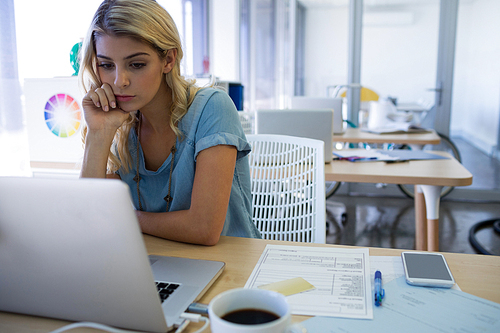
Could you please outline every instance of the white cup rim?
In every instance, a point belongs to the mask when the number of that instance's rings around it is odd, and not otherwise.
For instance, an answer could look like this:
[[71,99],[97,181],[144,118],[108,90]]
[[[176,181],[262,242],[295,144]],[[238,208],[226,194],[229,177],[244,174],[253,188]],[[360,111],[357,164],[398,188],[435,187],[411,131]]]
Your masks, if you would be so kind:
[[[235,288],[223,292],[214,297],[210,302],[208,307],[209,313],[209,318],[211,315],[213,321],[214,316],[218,319],[222,320],[228,327],[241,328],[241,327],[264,328],[276,325],[284,321],[288,320],[290,312],[290,307],[287,300],[285,296],[276,292],[268,290],[262,289]],[[236,293],[246,293],[246,292],[254,294],[258,293],[262,295],[270,296],[279,300],[286,304],[286,312],[277,313],[277,311],[272,309],[259,309],[262,310],[269,311],[279,316],[279,318],[270,322],[265,323],[248,325],[242,324],[233,323],[222,319],[222,316],[232,311],[240,309],[245,309],[252,308],[247,305],[243,304],[221,315],[214,312],[214,305],[216,305],[219,300],[228,295]]]

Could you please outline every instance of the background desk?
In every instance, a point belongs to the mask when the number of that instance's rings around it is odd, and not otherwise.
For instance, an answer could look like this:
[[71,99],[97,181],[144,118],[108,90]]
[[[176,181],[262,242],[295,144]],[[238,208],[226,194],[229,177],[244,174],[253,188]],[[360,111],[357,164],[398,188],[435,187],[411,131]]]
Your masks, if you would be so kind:
[[439,209],[440,195],[442,186],[467,186],[472,184],[472,176],[466,168],[449,154],[444,152],[432,152],[449,157],[448,159],[430,160],[422,160],[388,164],[384,162],[353,162],[337,160],[325,165],[325,181],[331,181],[373,183],[406,184],[421,185],[424,194],[415,192],[416,246],[417,250],[439,251]]
[[404,111],[413,115],[414,122],[418,124],[422,122],[423,121],[425,117],[431,109],[432,108],[428,107],[422,105],[418,103],[399,103],[396,105],[396,109],[400,112]]
[[337,134],[333,136],[333,142],[362,143],[386,143],[405,144],[416,145],[439,144],[441,140],[435,131],[431,131],[426,133],[398,134],[378,134],[361,131],[359,128],[347,128],[344,134]]
[[[207,304],[215,296],[223,291],[244,286],[267,244],[333,247],[350,248],[346,246],[284,242],[231,237],[222,237],[216,246],[208,247],[187,244],[169,241],[150,236],[144,236],[148,253],[153,254],[222,261],[226,262],[226,268],[219,278],[200,301]],[[444,253],[448,263],[458,285],[463,291],[495,302],[500,303],[500,280],[498,276],[500,272],[500,257],[479,255]],[[58,320],[6,313],[0,312],[0,332],[4,333],[11,332],[21,333],[28,332],[41,332],[45,333],[63,326],[66,322]],[[399,256],[403,250],[394,249],[370,248],[370,256]],[[310,317],[304,316],[293,316],[293,322],[300,322]],[[100,332],[96,330],[86,329],[77,329],[69,332]],[[190,324],[186,332],[193,332],[199,327],[194,324]]]

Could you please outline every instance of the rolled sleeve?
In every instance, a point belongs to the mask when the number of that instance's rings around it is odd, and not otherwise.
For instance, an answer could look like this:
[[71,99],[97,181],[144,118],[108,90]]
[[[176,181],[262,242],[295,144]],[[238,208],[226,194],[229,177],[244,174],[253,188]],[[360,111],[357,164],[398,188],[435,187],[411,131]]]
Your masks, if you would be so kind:
[[250,154],[251,148],[247,141],[240,122],[238,112],[233,102],[228,95],[220,91],[212,90],[206,101],[200,103],[201,110],[193,138],[195,142],[195,148],[194,157],[195,161],[200,151],[219,145],[228,145],[233,146],[238,150],[237,159],[240,159]]
[[249,154],[251,150],[251,146],[247,141],[236,135],[231,133],[216,133],[209,136],[203,138],[196,144],[195,155],[195,161],[199,153],[204,150],[218,145],[227,145],[234,146],[237,150],[237,160]]

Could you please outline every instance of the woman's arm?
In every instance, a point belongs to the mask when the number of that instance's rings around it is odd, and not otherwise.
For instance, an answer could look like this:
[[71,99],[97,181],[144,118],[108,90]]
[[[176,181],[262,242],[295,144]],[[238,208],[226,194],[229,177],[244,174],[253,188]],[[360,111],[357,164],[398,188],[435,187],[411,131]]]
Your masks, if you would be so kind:
[[130,114],[117,107],[115,97],[109,85],[105,84],[101,88],[91,89],[85,96],[82,101],[85,119],[87,126],[87,132],[85,142],[84,154],[81,172],[81,177],[106,178],[106,167],[111,145],[115,134],[117,130]]
[[198,154],[190,208],[186,210],[161,213],[155,213],[136,211],[143,233],[177,241],[206,245],[215,245],[218,241],[223,228],[229,202],[236,161],[237,151],[234,146],[220,145],[203,150]]
[[85,144],[83,161],[80,176],[84,178],[106,178],[107,162],[114,133],[108,133],[101,131],[95,132],[89,129],[87,132]]

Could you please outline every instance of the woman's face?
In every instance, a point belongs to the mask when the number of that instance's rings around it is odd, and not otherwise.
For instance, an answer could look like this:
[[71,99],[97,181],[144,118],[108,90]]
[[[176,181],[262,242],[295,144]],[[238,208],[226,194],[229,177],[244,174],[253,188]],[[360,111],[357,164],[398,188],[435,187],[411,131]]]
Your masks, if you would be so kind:
[[149,45],[129,37],[121,37],[106,35],[101,35],[96,38],[96,49],[98,70],[98,74],[103,84],[108,84],[112,89],[119,107],[125,111],[132,112],[153,104],[161,105],[167,95],[169,89],[164,79],[164,73],[168,73],[171,69],[171,67],[166,60],[160,58],[157,52]]

